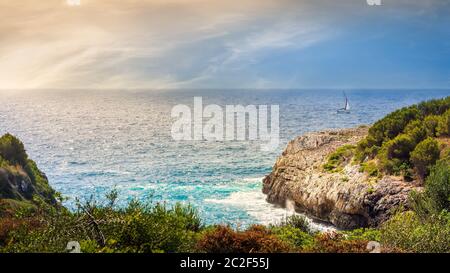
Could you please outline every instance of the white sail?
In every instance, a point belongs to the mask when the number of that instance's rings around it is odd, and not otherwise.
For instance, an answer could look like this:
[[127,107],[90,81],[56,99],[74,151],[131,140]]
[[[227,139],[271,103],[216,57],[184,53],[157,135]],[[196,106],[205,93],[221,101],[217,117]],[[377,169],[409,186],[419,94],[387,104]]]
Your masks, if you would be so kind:
[[344,91],[343,94],[345,98],[345,103],[344,108],[338,109],[337,112],[340,113],[349,113],[350,107],[349,101]]

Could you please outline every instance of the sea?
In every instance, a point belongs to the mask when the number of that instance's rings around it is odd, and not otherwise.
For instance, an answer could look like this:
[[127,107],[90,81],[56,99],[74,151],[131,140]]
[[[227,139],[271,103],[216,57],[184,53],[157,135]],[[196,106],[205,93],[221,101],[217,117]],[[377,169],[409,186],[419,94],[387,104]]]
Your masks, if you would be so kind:
[[[354,127],[363,124],[370,124],[396,109],[430,99],[450,96],[450,90],[355,90],[344,90],[351,106],[349,114],[338,114],[337,109],[344,107],[345,99],[342,90],[305,90],[203,89],[195,90],[0,90],[0,133],[12,133],[22,140],[29,155],[47,176],[52,187],[66,198],[64,205],[76,210],[76,201],[94,198],[100,202],[105,202],[105,195],[115,189],[119,194],[118,205],[123,205],[134,199],[151,202],[163,202],[170,206],[178,202],[191,205],[197,209],[205,224],[226,224],[243,227],[253,224],[275,224],[291,214],[292,210],[267,203],[261,190],[263,177],[270,173],[277,158],[282,152],[289,140],[308,132],[326,129]],[[193,107],[195,97],[202,97],[203,104],[232,105],[279,105],[280,146],[271,151],[262,151],[260,140],[228,141],[208,141],[194,140],[176,141],[172,138],[171,131],[174,120],[170,113],[175,105],[182,104]],[[310,220],[316,229],[325,229],[333,227]]]

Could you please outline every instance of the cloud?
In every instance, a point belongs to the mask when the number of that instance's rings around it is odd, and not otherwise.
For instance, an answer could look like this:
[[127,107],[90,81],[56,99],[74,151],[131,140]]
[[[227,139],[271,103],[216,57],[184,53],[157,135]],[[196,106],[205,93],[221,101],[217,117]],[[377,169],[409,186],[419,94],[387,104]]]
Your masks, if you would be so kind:
[[[325,43],[338,36],[350,26],[355,25],[377,12],[366,5],[364,0],[333,1],[329,0],[310,1],[304,0],[244,0],[240,1],[220,0],[81,0],[81,6],[71,7],[61,0],[36,1],[32,0],[12,1],[0,0],[0,88],[166,88],[189,87],[253,87],[282,86],[287,82],[293,85],[297,83],[288,80],[294,77],[288,73],[283,79],[276,70],[268,74],[266,66],[280,65],[274,58],[279,54],[292,54],[279,60],[287,66],[292,59],[311,47]],[[447,7],[434,0],[422,1],[403,1],[403,7],[426,14]],[[397,4],[386,7],[398,16]]]

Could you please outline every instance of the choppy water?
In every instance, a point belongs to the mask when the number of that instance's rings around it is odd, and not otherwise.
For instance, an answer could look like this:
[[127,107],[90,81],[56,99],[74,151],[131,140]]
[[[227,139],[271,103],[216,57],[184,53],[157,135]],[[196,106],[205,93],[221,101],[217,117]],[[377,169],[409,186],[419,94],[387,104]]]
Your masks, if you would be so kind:
[[[114,187],[120,192],[121,202],[134,198],[151,198],[156,201],[178,202],[188,202],[197,207],[207,223],[227,223],[245,225],[252,223],[267,223],[279,221],[287,211],[266,203],[261,192],[261,178],[271,171],[273,164],[288,140],[306,132],[327,128],[342,128],[371,123],[398,108],[432,98],[450,96],[450,90],[359,90],[347,91],[352,109],[351,114],[336,114],[336,109],[344,106],[342,92],[335,90],[311,91],[303,90],[208,90],[136,91],[86,90],[82,91],[64,90],[44,91],[30,90],[26,91],[0,91],[0,133],[10,132],[18,136],[24,143],[30,155],[47,175],[52,186],[69,199],[66,204],[71,207],[76,197],[83,198],[92,195],[100,198]],[[204,104],[276,104],[280,105],[280,118],[281,144],[277,150],[269,153],[261,152],[259,142],[176,142],[171,139],[170,131],[173,119],[169,116],[173,105],[181,104],[193,105],[193,96],[202,96]]]

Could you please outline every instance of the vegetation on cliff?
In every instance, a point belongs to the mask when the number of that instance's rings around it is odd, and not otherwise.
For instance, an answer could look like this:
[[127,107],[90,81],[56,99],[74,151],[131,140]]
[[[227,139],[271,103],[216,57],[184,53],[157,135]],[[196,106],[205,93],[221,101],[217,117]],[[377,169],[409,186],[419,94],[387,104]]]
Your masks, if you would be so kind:
[[48,181],[44,173],[39,170],[35,162],[29,159],[22,142],[11,134],[5,134],[0,139],[0,214],[8,209],[34,209],[45,206],[56,206],[58,195],[49,185]]
[[406,181],[413,180],[420,181],[424,187],[423,191],[412,191],[409,200],[409,210],[400,207],[391,219],[384,223],[379,229],[380,235],[379,239],[384,245],[394,249],[411,252],[450,252],[450,246],[450,103],[450,97],[441,99],[428,101],[398,110],[377,121],[369,130],[368,136],[358,143],[356,148],[348,145],[340,147],[334,152],[330,154],[324,167],[325,171],[334,172],[341,171],[343,163],[353,160],[360,165],[360,171],[365,172],[370,176],[380,177],[384,175],[402,175]]
[[439,159],[444,157],[448,152],[449,147],[450,125],[450,97],[428,101],[418,104],[400,109],[388,115],[374,124],[369,130],[368,136],[357,144],[356,158],[360,163],[367,162],[372,160],[376,163],[378,171],[387,174],[402,175],[407,179],[412,179],[416,177],[423,181],[428,175],[432,167]]

